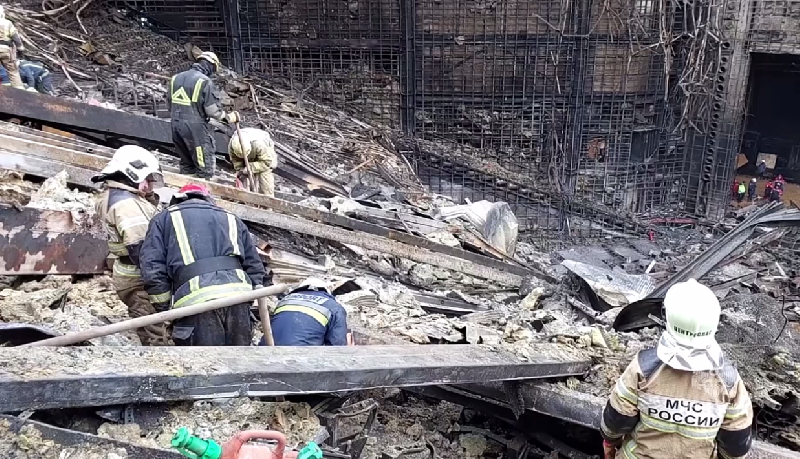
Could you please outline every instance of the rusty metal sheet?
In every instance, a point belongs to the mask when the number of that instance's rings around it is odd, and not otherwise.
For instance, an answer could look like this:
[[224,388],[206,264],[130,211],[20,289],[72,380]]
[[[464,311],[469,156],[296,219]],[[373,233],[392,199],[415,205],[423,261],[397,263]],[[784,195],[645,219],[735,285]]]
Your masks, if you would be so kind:
[[[24,91],[19,91],[9,87],[0,87],[0,113],[17,117],[40,121],[58,129],[66,131],[82,130],[153,147],[156,146],[173,153],[172,133],[169,121],[96,106],[73,100]],[[347,196],[345,189],[306,162],[298,155],[276,141],[279,153],[279,163],[276,171],[278,175],[322,196]],[[230,136],[228,133],[214,132],[217,153],[227,157],[227,147]]]
[[19,210],[7,205],[0,204],[0,275],[86,274],[98,274],[104,271],[106,258],[108,254],[107,242],[96,228],[87,228],[86,223],[76,222],[70,212],[27,208]]

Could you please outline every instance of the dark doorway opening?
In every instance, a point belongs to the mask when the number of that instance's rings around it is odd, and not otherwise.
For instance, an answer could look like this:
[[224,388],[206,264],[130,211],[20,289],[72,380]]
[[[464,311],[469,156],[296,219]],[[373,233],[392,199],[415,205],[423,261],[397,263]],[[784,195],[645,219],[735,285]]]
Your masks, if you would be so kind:
[[[746,115],[742,151],[748,158],[748,162],[741,172],[754,173],[759,155],[775,155],[775,167],[767,172],[770,176],[780,174],[800,181],[800,55],[780,54],[752,53],[748,89],[748,109]],[[770,156],[766,162],[771,166]]]

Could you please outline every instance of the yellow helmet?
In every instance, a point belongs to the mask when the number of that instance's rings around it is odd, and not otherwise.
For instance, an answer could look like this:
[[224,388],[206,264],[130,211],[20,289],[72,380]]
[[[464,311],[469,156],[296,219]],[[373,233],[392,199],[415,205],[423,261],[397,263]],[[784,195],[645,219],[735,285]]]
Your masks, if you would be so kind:
[[215,66],[215,70],[218,71],[221,64],[220,60],[214,52],[207,51],[202,53],[198,56],[198,60],[205,60],[211,63]]

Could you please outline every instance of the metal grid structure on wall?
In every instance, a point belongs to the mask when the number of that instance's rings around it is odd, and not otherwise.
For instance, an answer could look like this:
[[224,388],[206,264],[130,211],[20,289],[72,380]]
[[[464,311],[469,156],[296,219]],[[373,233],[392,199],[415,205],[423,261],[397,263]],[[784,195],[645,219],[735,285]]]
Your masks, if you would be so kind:
[[[737,30],[719,26],[742,15],[719,17],[734,0],[708,0],[704,2],[657,0],[219,0],[184,2],[223,10],[228,49],[223,54],[236,68],[286,82],[298,98],[312,97],[371,121],[404,130],[409,138],[404,150],[422,179],[434,192],[472,199],[506,200],[513,205],[524,228],[535,229],[546,235],[598,235],[600,227],[639,232],[632,215],[688,213],[711,217],[727,201],[739,131],[732,111],[741,107],[725,104],[729,83],[716,81],[720,57],[736,62],[735,49],[723,42]],[[140,0],[133,2],[151,12],[156,2]]]

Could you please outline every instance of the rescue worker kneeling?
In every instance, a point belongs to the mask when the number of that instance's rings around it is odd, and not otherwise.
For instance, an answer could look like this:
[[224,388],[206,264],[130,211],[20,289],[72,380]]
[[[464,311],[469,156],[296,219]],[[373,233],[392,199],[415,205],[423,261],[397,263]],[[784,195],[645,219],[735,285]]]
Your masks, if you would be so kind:
[[[251,180],[255,182],[249,184],[248,189],[272,197],[274,196],[274,180],[273,171],[277,165],[277,157],[273,140],[268,132],[254,128],[242,128],[240,133],[244,144],[244,152],[240,145],[239,136],[235,132],[230,139],[228,148],[229,156],[240,181]],[[246,165],[244,160],[246,154],[253,177],[247,177]],[[254,183],[258,186],[257,190],[253,189]]]
[[[168,208],[154,217],[149,227],[141,253],[141,263],[145,287],[157,312],[171,307],[178,308],[241,294],[262,286],[265,270],[248,229],[238,217],[218,207],[206,188],[200,185],[190,184],[183,187],[173,198]],[[251,344],[250,302],[179,319],[173,323],[173,341],[180,346],[247,346]]]
[[616,383],[603,413],[601,424],[606,459],[649,459],[688,458],[707,459],[744,457],[751,448],[753,412],[750,399],[739,373],[724,356],[714,337],[720,319],[720,305],[714,293],[693,279],[671,286],[664,299],[667,326],[655,348],[640,351]]
[[[126,145],[117,150],[110,161],[97,176],[92,177],[92,182],[104,182],[106,189],[96,198],[95,209],[107,231],[109,252],[117,257],[113,266],[113,284],[121,301],[125,303],[132,318],[140,317],[156,313],[144,288],[140,268],[140,257],[141,249],[150,221],[156,213],[156,209],[147,198],[152,195],[153,189],[163,186],[163,179],[158,161],[150,152],[140,146]],[[165,323],[136,329],[143,345],[168,345],[169,341]]]
[[[346,312],[331,293],[329,283],[323,280],[315,278],[309,278],[302,282],[278,303],[271,322],[274,341],[276,346],[344,346],[348,345],[347,334],[348,334]],[[259,345],[266,345],[263,338]]]

